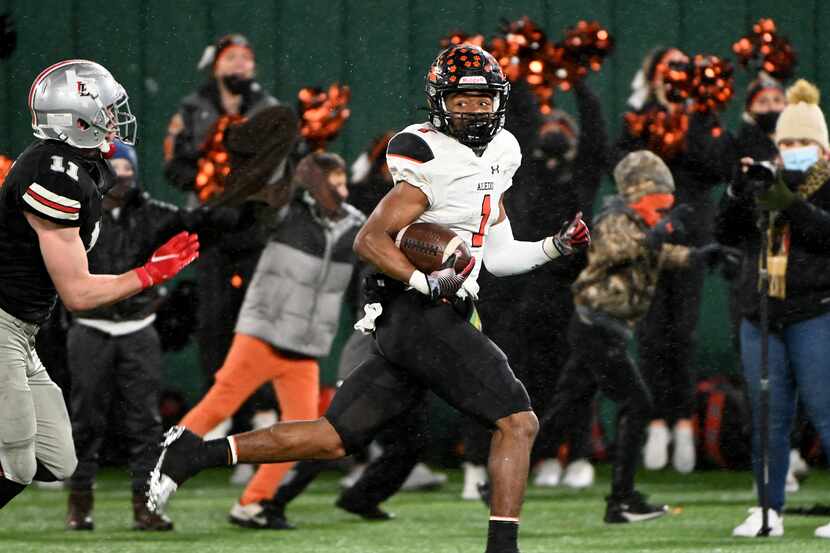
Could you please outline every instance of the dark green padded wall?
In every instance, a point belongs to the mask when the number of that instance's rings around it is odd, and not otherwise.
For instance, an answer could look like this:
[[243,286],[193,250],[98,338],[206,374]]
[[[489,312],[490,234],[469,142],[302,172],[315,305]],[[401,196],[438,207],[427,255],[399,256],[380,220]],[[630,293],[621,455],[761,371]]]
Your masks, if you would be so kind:
[[[783,32],[793,40],[800,55],[800,75],[813,79],[830,95],[830,57],[823,49],[830,41],[830,3],[817,0],[782,2],[778,0],[592,0],[455,0],[291,0],[275,1],[203,0],[87,1],[73,0],[0,0],[0,12],[13,12],[20,40],[14,57],[0,65],[0,152],[17,154],[31,138],[25,100],[30,82],[41,68],[66,57],[87,57],[105,64],[127,87],[140,124],[140,152],[145,185],[159,197],[175,201],[180,197],[161,180],[161,154],[166,125],[180,98],[202,82],[195,66],[205,45],[218,35],[234,31],[246,33],[256,47],[259,78],[277,97],[292,103],[300,86],[342,81],[353,87],[352,116],[334,147],[352,161],[374,135],[422,117],[422,74],[436,53],[439,38],[452,28],[492,35],[502,18],[532,17],[556,39],[565,26],[584,18],[605,22],[617,39],[617,51],[599,75],[590,76],[591,83],[601,95],[613,137],[617,134],[631,79],[646,51],[658,44],[678,46],[688,51],[728,54],[731,43],[762,15],[775,18]],[[724,325],[725,289],[718,279],[707,282],[707,301],[701,327],[701,366],[728,370],[733,363]],[[724,118],[736,124],[747,76],[738,71],[738,97]],[[566,93],[557,99],[566,110],[574,105]]]

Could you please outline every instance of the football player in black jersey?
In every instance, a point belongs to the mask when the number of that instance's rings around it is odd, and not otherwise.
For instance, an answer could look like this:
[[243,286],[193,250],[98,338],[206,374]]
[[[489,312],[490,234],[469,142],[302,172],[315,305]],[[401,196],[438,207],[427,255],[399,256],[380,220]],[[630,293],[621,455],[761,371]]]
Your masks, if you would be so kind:
[[[375,209],[354,242],[357,253],[384,273],[374,278],[379,302],[358,325],[367,330],[374,328],[375,341],[372,353],[344,382],[325,416],[315,421],[278,423],[270,428],[206,442],[180,426],[170,429],[148,489],[150,507],[160,511],[181,483],[206,467],[240,462],[267,463],[312,458],[338,458],[368,443],[383,426],[420,404],[429,389],[450,404],[494,429],[489,466],[493,485],[487,553],[517,553],[518,520],[528,473],[529,453],[539,426],[525,389],[511,371],[504,353],[477,328],[474,301],[478,291],[476,280],[482,262],[497,276],[527,271],[589,244],[589,233],[579,214],[557,234],[536,242],[515,241],[501,199],[522,159],[519,146],[512,134],[502,128],[510,86],[496,60],[481,48],[465,44],[450,47],[438,56],[427,75],[426,90],[430,107],[430,121],[408,127],[391,139],[387,152],[387,163],[396,184]],[[413,222],[431,222],[446,225],[466,241],[475,257],[460,274],[450,267],[427,275],[415,268],[391,238]]]
[[86,60],[67,60],[46,68],[34,80],[28,99],[36,141],[17,158],[0,193],[0,327],[0,509],[34,480],[53,481],[70,477],[77,463],[69,418],[60,389],[51,381],[35,352],[34,341],[39,326],[48,318],[58,295],[69,310],[85,310],[118,301],[169,279],[198,256],[198,236],[182,232],[157,250],[145,265],[121,275],[90,275],[86,254],[95,244],[100,228],[102,194],[115,179],[104,158],[116,138],[132,144],[136,122],[129,109],[125,90],[102,65]]

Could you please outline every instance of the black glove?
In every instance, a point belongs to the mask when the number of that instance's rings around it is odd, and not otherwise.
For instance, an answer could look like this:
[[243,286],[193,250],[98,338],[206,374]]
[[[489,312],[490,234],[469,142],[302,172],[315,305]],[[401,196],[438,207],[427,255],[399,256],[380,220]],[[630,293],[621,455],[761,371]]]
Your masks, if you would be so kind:
[[646,233],[646,240],[648,247],[654,251],[659,251],[665,242],[671,237],[676,241],[682,236],[685,229],[684,220],[694,212],[694,209],[686,204],[681,204],[677,206],[668,214],[655,224],[655,226]]
[[475,265],[475,257],[472,257],[467,265],[460,273],[456,273],[453,267],[444,268],[433,272],[426,276],[427,283],[429,290],[429,296],[433,301],[443,298],[451,298],[455,296],[472,271]]
[[742,254],[739,250],[721,245],[717,243],[711,243],[701,247],[692,249],[690,254],[692,264],[698,266],[704,266],[711,269],[717,265],[721,265],[725,271],[733,272],[736,267],[739,268],[743,258]]

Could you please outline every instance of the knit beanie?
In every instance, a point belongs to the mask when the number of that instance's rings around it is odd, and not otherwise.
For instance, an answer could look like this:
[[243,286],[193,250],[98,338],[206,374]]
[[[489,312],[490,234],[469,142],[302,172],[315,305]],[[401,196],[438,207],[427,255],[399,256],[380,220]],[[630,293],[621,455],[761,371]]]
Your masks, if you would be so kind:
[[132,166],[136,181],[138,181],[138,158],[135,149],[131,146],[119,141],[113,143],[115,151],[109,160],[116,159],[126,159]]
[[747,93],[745,103],[745,110],[748,112],[752,103],[757,95],[766,90],[780,90],[783,94],[784,88],[783,84],[766,73],[762,71],[758,74],[757,78],[750,82],[747,88]]
[[819,106],[820,92],[816,86],[803,79],[799,79],[794,85],[787,89],[786,93],[788,105],[782,112],[776,125],[775,140],[776,144],[785,139],[810,139],[815,141],[826,151],[830,150],[830,142],[828,138],[828,130],[825,118]]
[[644,196],[657,193],[673,194],[675,190],[674,180],[669,169],[660,157],[648,150],[640,150],[629,153],[616,165],[613,174],[619,193],[627,203],[634,203]]

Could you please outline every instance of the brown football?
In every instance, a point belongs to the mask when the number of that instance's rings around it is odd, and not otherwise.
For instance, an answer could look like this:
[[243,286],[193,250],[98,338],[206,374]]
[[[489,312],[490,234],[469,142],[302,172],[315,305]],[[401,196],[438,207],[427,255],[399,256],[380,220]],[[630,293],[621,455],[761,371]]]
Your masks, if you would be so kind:
[[400,230],[396,237],[396,244],[417,269],[427,274],[445,267],[451,264],[457,272],[461,272],[469,263],[471,256],[468,246],[456,233],[445,226],[433,223],[414,223]]

